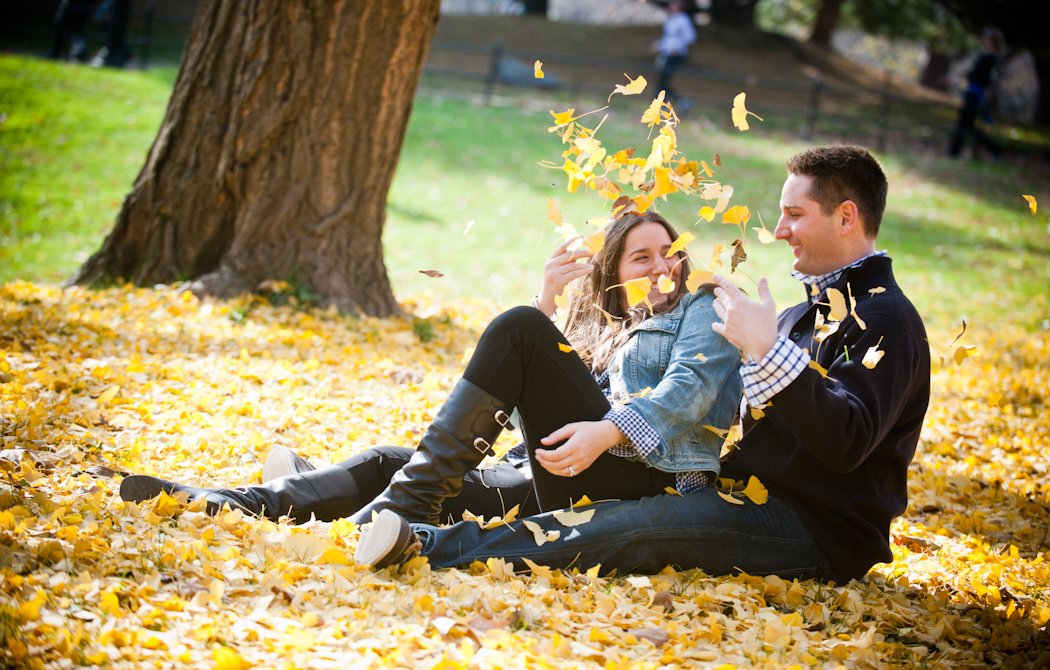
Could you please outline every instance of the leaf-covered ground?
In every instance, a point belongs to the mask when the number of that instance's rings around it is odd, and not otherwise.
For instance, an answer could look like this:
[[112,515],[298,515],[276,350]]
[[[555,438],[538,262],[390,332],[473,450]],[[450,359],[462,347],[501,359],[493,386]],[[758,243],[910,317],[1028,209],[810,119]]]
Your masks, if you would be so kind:
[[[569,573],[494,561],[457,570],[432,571],[420,558],[403,568],[375,572],[353,564],[357,530],[346,522],[289,525],[256,520],[234,512],[213,519],[170,499],[147,505],[124,504],[117,494],[121,471],[158,474],[192,484],[231,485],[258,480],[262,461],[273,443],[293,447],[316,461],[337,461],[372,445],[412,445],[455,380],[465,353],[496,309],[488,303],[430,304],[408,300],[416,320],[359,320],[260,301],[202,302],[175,289],[116,288],[100,292],[12,282],[0,288],[0,662],[13,667],[363,668],[542,667],[1035,667],[1050,663],[1045,626],[1050,616],[1048,472],[1050,335],[1005,328],[993,335],[971,330],[963,340],[982,354],[946,368],[935,362],[932,406],[912,470],[909,513],[894,524],[895,561],[850,584],[791,583],[746,575],[718,577],[668,568],[658,576],[611,575],[586,565]],[[933,332],[931,341],[949,343],[955,333]]]

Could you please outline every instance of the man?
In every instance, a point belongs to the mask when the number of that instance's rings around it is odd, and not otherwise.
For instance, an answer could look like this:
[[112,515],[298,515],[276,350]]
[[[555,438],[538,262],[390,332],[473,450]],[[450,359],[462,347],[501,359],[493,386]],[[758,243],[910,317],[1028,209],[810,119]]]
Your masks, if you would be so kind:
[[[361,563],[380,566],[403,559],[417,549],[439,568],[495,557],[518,563],[524,558],[553,567],[602,565],[604,570],[655,572],[670,564],[722,575],[733,571],[843,581],[863,576],[874,563],[890,561],[889,523],[907,507],[907,473],[929,401],[930,356],[921,319],[894,279],[889,258],[874,247],[885,204],[887,182],[879,163],[862,147],[839,146],[810,149],[790,159],[775,236],[791,245],[796,278],[804,283],[806,300],[777,314],[764,277],[758,284],[758,302],[749,299],[727,279],[716,276],[716,310],[723,321],[712,326],[751,359],[741,370],[745,391],[742,440],[723,465],[722,476],[747,482],[754,475],[769,489],[768,503],[729,504],[709,488],[686,496],[665,495],[641,500],[600,503],[591,522],[571,528],[561,526],[550,512],[532,517],[545,530],[561,530],[561,539],[539,546],[520,521],[485,532],[469,521],[445,528],[409,524],[387,510],[361,535],[356,556]],[[830,290],[840,291],[850,312],[836,325],[829,318]],[[873,368],[862,362],[871,348],[885,353]]]
[[672,75],[677,71],[688,55],[689,45],[696,41],[697,37],[690,15],[683,10],[682,0],[671,0],[667,7],[668,17],[663,27],[662,37],[652,43],[651,49],[657,53],[656,66],[659,73],[657,88],[666,92],[666,99],[678,103],[682,112],[687,111],[689,104],[684,99],[680,100],[678,94],[671,88],[670,81]]

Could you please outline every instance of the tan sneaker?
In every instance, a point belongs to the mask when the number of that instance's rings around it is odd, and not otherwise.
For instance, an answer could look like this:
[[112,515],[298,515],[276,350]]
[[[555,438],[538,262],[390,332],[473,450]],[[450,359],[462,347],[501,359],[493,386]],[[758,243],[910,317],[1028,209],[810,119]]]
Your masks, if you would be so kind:
[[389,509],[383,509],[369,528],[362,530],[354,556],[355,561],[359,564],[381,569],[393,564],[400,564],[419,554],[421,543],[407,521]]
[[279,478],[295,474],[299,474],[316,470],[315,466],[296,453],[281,445],[274,445],[271,449],[264,464],[262,474],[262,484]]

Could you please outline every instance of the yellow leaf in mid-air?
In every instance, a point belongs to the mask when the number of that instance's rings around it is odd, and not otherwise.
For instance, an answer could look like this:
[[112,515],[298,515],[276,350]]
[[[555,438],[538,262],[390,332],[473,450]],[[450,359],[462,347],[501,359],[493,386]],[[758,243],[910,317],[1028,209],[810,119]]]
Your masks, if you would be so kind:
[[668,275],[661,275],[658,279],[657,286],[660,293],[664,294],[668,294],[675,290],[676,285],[673,279]]
[[700,209],[698,213],[699,217],[704,219],[709,222],[712,221],[716,213],[713,208],[709,206],[705,206]]
[[747,121],[747,116],[750,115],[754,116],[760,120],[764,120],[757,115],[747,110],[745,106],[746,93],[742,92],[734,98],[732,113],[732,120],[735,127],[742,131],[749,130],[749,125]]
[[464,229],[463,236],[467,236],[470,231],[470,230],[475,223],[475,220],[471,220],[466,223],[465,231]]
[[643,213],[651,206],[652,202],[652,198],[645,195],[639,195],[632,199],[636,205],[636,210],[638,214]]
[[724,211],[728,205],[728,203],[734,192],[734,187],[727,185],[723,185],[720,193],[717,197],[717,201],[714,210],[716,213],[720,213]]
[[648,194],[650,198],[654,199],[678,191],[678,188],[671,182],[669,177],[670,171],[662,167],[656,167],[655,174],[655,182],[654,186]]
[[563,237],[567,241],[572,240],[575,238],[579,237],[575,228],[572,223],[565,222],[560,225],[555,227],[555,232]]
[[764,244],[769,244],[775,242],[775,235],[763,227],[757,229],[757,234],[760,242]]
[[618,93],[625,95],[636,95],[641,93],[645,88],[647,84],[646,79],[642,76],[637,77],[639,78],[632,80],[625,72],[625,75],[629,81],[628,85],[617,84],[607,100],[611,100],[611,95]]
[[1037,213],[1037,202],[1035,197],[1030,195],[1023,195],[1023,198],[1028,201],[1030,209],[1033,215]]
[[680,234],[678,238],[673,243],[665,255],[666,258],[669,258],[681,251],[685,249],[686,245],[695,240],[695,236],[687,231]]
[[691,293],[695,293],[703,283],[710,283],[713,279],[715,273],[706,270],[698,269],[691,272],[688,277],[686,283],[687,290]]
[[836,382],[833,378],[829,377],[828,370],[815,361],[811,359],[809,363],[808,362],[808,367],[812,368],[819,372],[824,379],[829,379]]
[[469,362],[475,351],[477,347],[467,347],[461,359],[461,364],[465,364]]
[[718,266],[724,267],[724,263],[719,259],[724,249],[724,243],[716,243],[713,248],[713,252],[711,260],[709,263],[709,267],[713,274]]
[[560,126],[574,120],[573,113],[575,112],[575,108],[571,108],[566,111],[561,113],[555,113],[552,109],[550,112],[554,118],[555,123]]
[[552,222],[559,227],[562,223],[562,216],[557,202],[553,199],[548,199],[547,204],[548,209],[547,220]]
[[737,205],[727,210],[722,216],[722,224],[733,224],[737,225],[746,224],[750,218],[750,212],[748,207],[740,205]]
[[613,317],[610,313],[605,310],[599,305],[595,303],[595,307],[602,313],[606,320],[609,327],[612,328],[615,324],[614,319],[619,320],[621,317]]
[[651,288],[651,281],[646,277],[640,277],[610,288],[614,288],[621,286],[625,289],[629,307],[633,307],[646,300]]
[[830,305],[830,311],[828,317],[829,321],[842,321],[849,313],[846,303],[845,297],[840,290],[833,288],[828,288],[827,294]]
[[856,312],[856,300],[852,295],[850,284],[847,283],[847,291],[849,296],[850,308],[850,313],[854,318],[859,327],[863,330],[866,330],[866,323]]
[[743,491],[744,495],[748,497],[753,502],[758,505],[765,504],[768,500],[768,491],[764,485],[760,482],[758,478],[752,475]]
[[605,230],[600,230],[600,231],[586,238],[587,249],[590,254],[597,254],[603,247],[606,234]]
[[582,512],[578,512],[562,510],[553,513],[554,518],[563,526],[572,527],[578,526],[590,522],[594,516],[596,510],[593,508]]
[[878,344],[868,348],[862,360],[862,365],[869,369],[874,369],[886,352],[878,349]]
[[720,429],[714,426],[710,425],[703,425],[703,428],[707,429],[724,439],[729,434],[729,430]]
[[988,405],[990,406],[999,407],[999,403],[1002,398],[1002,393],[991,391],[988,397]]
[[726,501],[736,505],[744,505],[743,501],[738,499],[734,497],[730,494],[724,493],[721,491],[717,491],[717,494]]
[[555,301],[557,309],[561,309],[563,310],[568,309],[570,303],[568,287],[560,294],[555,296]]
[[537,59],[534,64],[534,74],[535,78],[540,79],[544,79],[544,74],[542,70],[543,63]]
[[651,127],[660,121],[660,111],[664,103],[665,91],[661,91],[644,113],[641,118],[641,122],[646,124]]
[[953,356],[957,365],[960,365],[966,358],[980,355],[976,346],[959,346],[955,351]]
[[563,343],[558,343],[558,346],[561,351],[565,353],[573,352],[574,351],[573,347],[567,345]]

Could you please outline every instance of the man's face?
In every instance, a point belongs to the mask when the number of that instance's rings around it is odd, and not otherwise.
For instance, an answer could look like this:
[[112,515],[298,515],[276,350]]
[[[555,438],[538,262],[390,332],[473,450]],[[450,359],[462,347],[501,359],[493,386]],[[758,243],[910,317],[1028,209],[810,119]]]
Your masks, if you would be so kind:
[[775,231],[776,238],[787,241],[792,248],[794,256],[793,270],[809,275],[822,275],[842,267],[846,251],[839,224],[840,216],[837,208],[830,216],[822,213],[820,205],[810,197],[811,177],[789,174],[784,184],[780,201],[781,215]]

